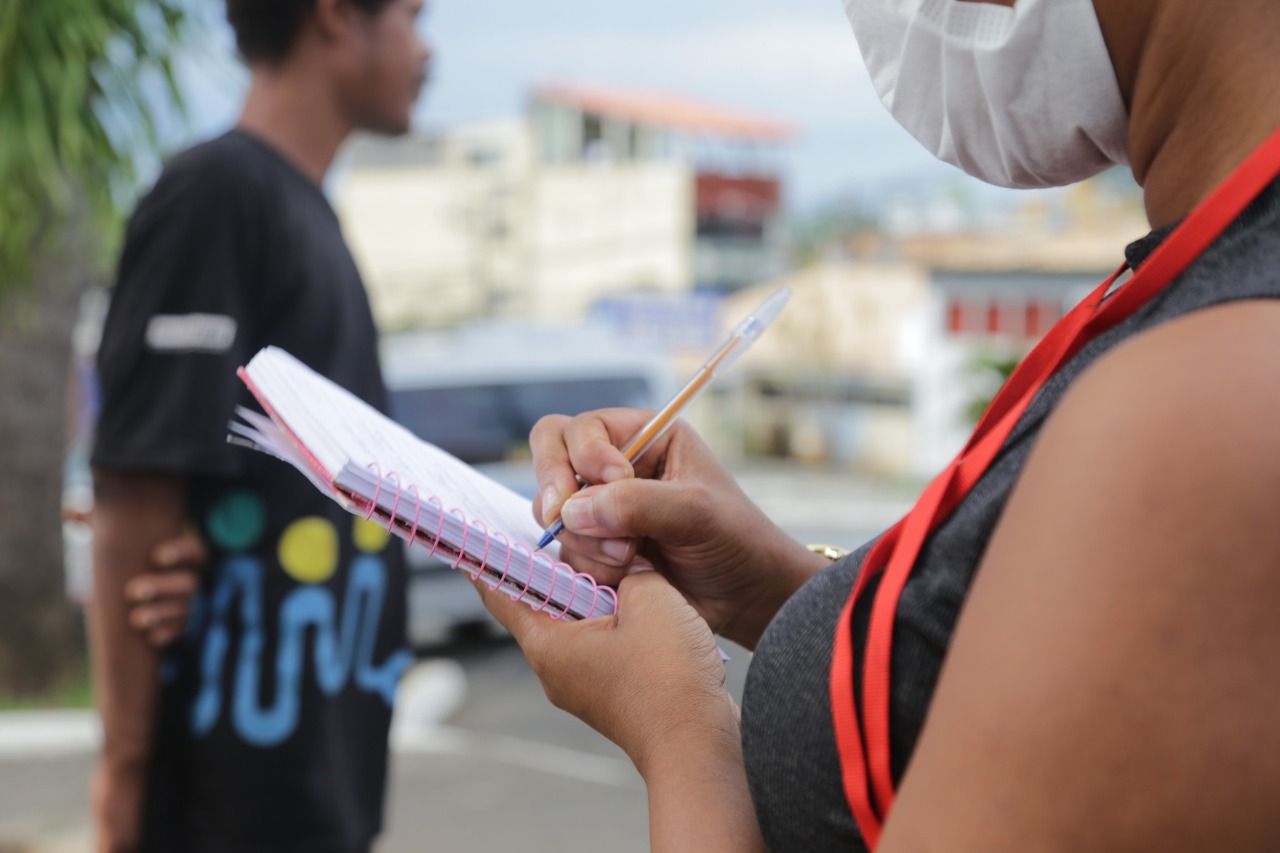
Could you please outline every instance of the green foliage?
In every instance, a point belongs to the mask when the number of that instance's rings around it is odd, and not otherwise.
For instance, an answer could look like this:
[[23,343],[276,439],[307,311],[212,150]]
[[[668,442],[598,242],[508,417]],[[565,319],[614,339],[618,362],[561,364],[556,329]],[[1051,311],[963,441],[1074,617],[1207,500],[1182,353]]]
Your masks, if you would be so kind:
[[970,367],[989,392],[980,394],[969,402],[966,408],[966,415],[971,423],[976,424],[990,405],[996,393],[1006,382],[1020,363],[1026,354],[1019,352],[982,352],[974,355]]
[[879,231],[879,217],[864,205],[850,202],[846,204],[831,207],[815,215],[810,216],[795,224],[792,229],[793,259],[798,267],[808,267],[820,261],[824,251],[839,241],[863,233]]
[[132,185],[137,157],[158,148],[157,129],[151,112],[158,106],[180,107],[181,102],[173,70],[175,50],[186,23],[185,0],[0,0],[0,306],[16,294],[30,291],[33,259],[78,204],[101,227],[114,228],[120,221],[117,199],[121,189]]
[[87,665],[82,661],[69,674],[55,682],[39,693],[18,695],[0,689],[0,712],[11,711],[55,709],[92,709],[95,705],[91,677]]

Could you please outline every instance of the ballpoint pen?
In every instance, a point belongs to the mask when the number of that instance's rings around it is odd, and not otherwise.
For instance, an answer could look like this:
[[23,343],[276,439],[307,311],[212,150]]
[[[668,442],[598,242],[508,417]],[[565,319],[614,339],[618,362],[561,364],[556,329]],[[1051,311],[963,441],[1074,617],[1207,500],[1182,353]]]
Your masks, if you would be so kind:
[[[731,366],[779,315],[791,294],[790,288],[782,288],[772,295],[736,326],[725,341],[707,360],[679,392],[642,427],[621,449],[628,462],[634,462],[656,442],[674,422],[683,410],[711,381],[717,374]],[[563,520],[557,518],[540,539],[536,550],[547,547],[564,528]],[[583,482],[579,488],[585,488],[587,484]]]

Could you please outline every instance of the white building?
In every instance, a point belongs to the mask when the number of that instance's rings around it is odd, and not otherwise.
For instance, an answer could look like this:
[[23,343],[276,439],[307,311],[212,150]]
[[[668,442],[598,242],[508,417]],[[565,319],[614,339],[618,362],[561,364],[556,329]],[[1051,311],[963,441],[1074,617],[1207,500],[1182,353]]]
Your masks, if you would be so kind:
[[1028,227],[995,234],[945,234],[898,240],[888,252],[896,261],[843,260],[826,262],[734,297],[723,313],[729,321],[748,310],[771,289],[785,284],[795,291],[792,303],[743,360],[746,376],[745,415],[756,449],[842,465],[871,473],[927,478],[941,470],[961,448],[974,426],[975,407],[997,391],[1001,380],[995,370],[982,370],[981,362],[1015,362],[1028,352],[1059,318],[1120,265],[1123,245],[1146,230],[1139,210],[1087,217],[1089,225],[1052,231]]
[[[731,288],[776,274],[781,270],[780,183],[756,148],[781,142],[789,131],[779,124],[668,96],[552,86],[535,93],[527,116],[398,140],[364,138],[354,142],[334,200],[347,237],[366,277],[379,325],[385,329],[451,325],[481,317],[538,322],[579,318],[599,297],[621,293],[686,293],[701,283]],[[710,170],[700,166],[699,152],[711,144],[738,153],[738,163]]]

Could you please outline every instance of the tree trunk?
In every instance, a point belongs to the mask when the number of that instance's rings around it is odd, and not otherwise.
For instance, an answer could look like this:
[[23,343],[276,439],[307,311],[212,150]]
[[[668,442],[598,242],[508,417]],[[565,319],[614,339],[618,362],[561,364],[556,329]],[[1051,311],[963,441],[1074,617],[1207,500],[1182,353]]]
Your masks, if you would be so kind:
[[61,511],[64,459],[68,441],[67,397],[72,337],[80,297],[94,277],[95,262],[84,217],[71,217],[58,237],[43,244],[50,249],[36,258],[31,296],[10,297],[0,305],[0,696],[39,696],[66,682],[83,664],[83,647],[78,637],[76,611],[68,599],[64,577]]

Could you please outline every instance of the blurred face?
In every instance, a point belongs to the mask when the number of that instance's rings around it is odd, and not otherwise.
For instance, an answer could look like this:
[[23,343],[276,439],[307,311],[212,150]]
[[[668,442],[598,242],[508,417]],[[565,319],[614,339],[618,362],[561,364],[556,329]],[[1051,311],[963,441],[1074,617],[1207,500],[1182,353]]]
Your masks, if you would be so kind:
[[418,32],[416,24],[424,9],[424,0],[391,0],[371,15],[358,12],[353,16],[347,55],[348,61],[343,63],[340,97],[349,116],[357,127],[379,133],[398,135],[409,131],[412,108],[426,80],[431,51]]

